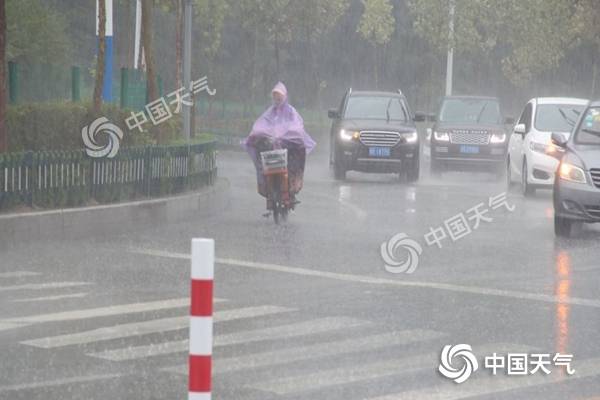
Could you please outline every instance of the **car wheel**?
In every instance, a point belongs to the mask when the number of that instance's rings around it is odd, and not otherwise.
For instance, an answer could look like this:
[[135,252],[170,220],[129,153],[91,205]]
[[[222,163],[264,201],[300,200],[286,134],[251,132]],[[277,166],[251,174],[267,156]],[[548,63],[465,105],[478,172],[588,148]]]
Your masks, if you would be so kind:
[[334,178],[337,180],[345,180],[346,176],[346,170],[339,162],[335,161],[334,162],[334,168],[333,166],[334,172]]
[[536,188],[529,184],[528,179],[528,168],[526,159],[525,158],[523,162],[522,173],[522,189],[524,196],[529,197],[535,196]]
[[430,167],[430,174],[431,176],[436,178],[440,178],[442,174],[441,171],[441,167],[439,162],[432,158],[431,160]]
[[506,181],[507,191],[510,191],[513,185],[512,178],[511,164],[510,159],[508,159],[506,171]]
[[559,237],[570,237],[573,223],[573,221],[566,218],[555,215],[554,220],[554,225],[555,235]]
[[416,160],[412,162],[412,165],[410,169],[408,169],[407,174],[407,181],[410,182],[414,182],[418,181],[420,173],[420,165],[419,158],[416,159]]

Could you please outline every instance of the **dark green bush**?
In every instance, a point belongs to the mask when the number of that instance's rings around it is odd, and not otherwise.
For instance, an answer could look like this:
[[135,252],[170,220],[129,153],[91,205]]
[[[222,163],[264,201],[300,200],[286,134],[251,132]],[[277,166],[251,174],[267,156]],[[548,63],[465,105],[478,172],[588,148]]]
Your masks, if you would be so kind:
[[100,115],[94,114],[90,104],[67,102],[53,102],[49,103],[31,103],[8,107],[7,118],[7,124],[9,135],[9,151],[73,150],[83,148],[81,129],[102,115],[120,127],[125,134],[121,146],[126,147],[156,143],[160,134],[163,144],[180,137],[181,127],[180,118],[176,115],[164,122],[155,126],[149,121],[144,125],[145,131],[129,130],[125,121],[131,114],[131,110],[123,110],[113,105],[103,105]]

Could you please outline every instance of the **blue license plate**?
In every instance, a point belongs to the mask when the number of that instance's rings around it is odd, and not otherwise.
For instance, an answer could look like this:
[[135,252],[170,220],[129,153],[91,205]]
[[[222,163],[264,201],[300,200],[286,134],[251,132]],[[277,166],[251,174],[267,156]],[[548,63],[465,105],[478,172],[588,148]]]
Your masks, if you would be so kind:
[[461,145],[460,147],[460,151],[461,153],[470,154],[478,154],[479,152],[479,147],[477,146]]
[[369,156],[374,157],[390,157],[391,153],[390,148],[388,147],[369,147]]

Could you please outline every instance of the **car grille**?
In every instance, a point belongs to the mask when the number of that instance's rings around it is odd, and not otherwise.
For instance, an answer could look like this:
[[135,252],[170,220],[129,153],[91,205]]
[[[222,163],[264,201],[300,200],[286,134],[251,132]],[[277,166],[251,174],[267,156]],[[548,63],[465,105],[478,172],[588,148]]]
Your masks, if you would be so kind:
[[451,143],[456,144],[481,145],[485,145],[489,144],[490,137],[489,132],[485,131],[471,130],[454,130],[450,132],[450,137]]
[[591,169],[590,172],[594,185],[598,188],[600,188],[600,169],[596,168],[597,169]]
[[399,143],[400,139],[400,135],[398,132],[384,131],[360,131],[360,139],[361,143],[367,146],[390,147],[394,146]]
[[600,219],[600,206],[586,206],[585,208],[588,214],[590,214],[592,217]]

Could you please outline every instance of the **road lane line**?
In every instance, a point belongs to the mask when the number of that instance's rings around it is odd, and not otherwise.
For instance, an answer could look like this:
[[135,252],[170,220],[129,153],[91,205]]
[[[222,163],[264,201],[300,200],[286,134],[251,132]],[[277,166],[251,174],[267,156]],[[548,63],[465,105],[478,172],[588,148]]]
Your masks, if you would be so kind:
[[19,328],[25,326],[25,324],[14,323],[10,322],[4,322],[0,321],[0,331],[11,330],[17,328]]
[[[439,362],[439,352],[433,352],[419,355],[368,363],[360,362],[347,367],[323,370],[318,372],[253,383],[248,387],[281,395],[289,395],[305,391],[321,389],[333,386],[348,384],[369,380],[405,374],[422,370],[435,370]],[[524,349],[522,345],[499,343],[480,346],[473,346],[476,354],[486,354],[490,352],[502,353],[508,351],[520,351]]]
[[81,298],[85,297],[89,294],[87,293],[72,293],[74,294],[70,294],[42,297],[30,298],[16,299],[10,301],[12,302],[35,302],[50,301],[66,299],[77,298]]
[[105,374],[99,375],[82,376],[78,377],[47,381],[4,386],[0,386],[0,393],[4,392],[28,390],[72,384],[78,384],[123,377],[123,374]]
[[[258,341],[284,339],[318,334],[328,332],[333,332],[344,329],[354,329],[372,324],[368,321],[360,320],[344,317],[328,317],[308,321],[254,330],[234,332],[229,334],[216,335],[214,339],[214,348],[243,343],[245,344]],[[189,351],[189,343],[187,339],[178,341],[164,342],[156,344],[119,349],[87,354],[90,356],[113,361],[122,361],[138,359],[154,356]]]
[[568,376],[538,374],[525,376],[494,376],[480,373],[458,386],[451,381],[443,381],[442,385],[423,389],[404,392],[368,399],[372,400],[458,400],[487,395],[518,389],[525,389],[537,386],[550,385],[563,382],[567,383],[573,380],[600,375],[600,357],[571,363],[576,374]]
[[[56,336],[24,341],[21,344],[42,348],[55,348],[73,345],[79,345],[108,340],[144,335],[154,333],[175,331],[189,327],[189,316],[165,318],[133,323],[122,324],[71,334],[60,335]],[[257,317],[293,311],[293,309],[273,306],[258,306],[220,311],[215,313],[215,322],[221,322],[240,319]]]
[[[288,348],[281,350],[252,354],[244,356],[218,359],[214,360],[214,367],[217,374],[249,369],[274,366],[293,362],[318,359],[333,356],[357,353],[435,339],[444,336],[442,333],[424,330],[408,330],[405,331],[371,335],[365,337],[348,339],[339,341],[320,343],[304,346]],[[187,371],[186,365],[169,369],[169,371],[185,375]]]
[[[330,279],[355,283],[399,287],[408,287],[432,289],[477,295],[490,296],[547,303],[586,306],[600,309],[600,300],[571,297],[567,298],[551,295],[536,293],[531,293],[500,289],[421,281],[398,280],[343,273],[339,273],[273,264],[223,258],[216,258],[215,261],[219,264],[284,273]],[[132,249],[131,252],[153,256],[178,259],[190,259],[189,254],[143,249]]]
[[41,275],[41,273],[28,271],[13,271],[11,272],[4,272],[0,273],[0,278],[9,278],[28,277]]
[[80,286],[93,285],[89,282],[50,282],[48,283],[37,283],[25,284],[9,286],[0,286],[0,292],[22,290],[40,290],[49,289],[64,288]]

